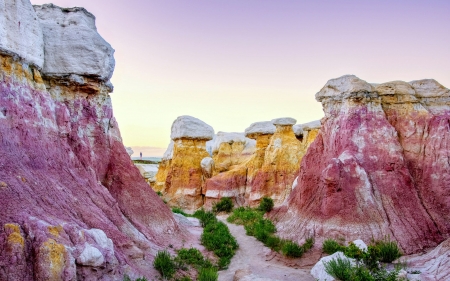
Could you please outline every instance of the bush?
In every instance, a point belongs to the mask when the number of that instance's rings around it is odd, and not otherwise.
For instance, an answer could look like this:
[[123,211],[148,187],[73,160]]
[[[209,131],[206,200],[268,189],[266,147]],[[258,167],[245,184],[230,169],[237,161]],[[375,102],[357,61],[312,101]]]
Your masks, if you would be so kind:
[[307,238],[305,242],[302,246],[302,247],[304,251],[305,252],[311,249],[313,246],[315,242],[314,238],[312,237],[308,238]]
[[352,281],[352,271],[353,271],[351,262],[347,259],[338,257],[338,258],[330,260],[329,262],[324,262],[325,271],[330,275],[339,280],[344,281]]
[[134,281],[146,281],[148,280],[144,277],[140,277],[142,278],[138,278]]
[[366,268],[362,266],[357,266],[352,269],[352,280],[355,281],[375,281],[375,278],[372,276],[370,271]]
[[285,256],[293,258],[297,258],[302,256],[304,252],[304,249],[296,243],[291,241],[286,241],[282,247],[282,252]]
[[170,255],[167,251],[159,251],[157,254],[153,263],[154,268],[159,271],[163,278],[172,278],[175,272],[175,264]]
[[323,242],[322,246],[323,252],[324,252],[331,255],[332,254],[339,251],[344,251],[345,247],[337,242],[336,240],[332,239],[327,239]]
[[263,213],[269,212],[273,209],[274,205],[274,203],[272,199],[268,197],[263,197],[258,208],[258,210],[265,212]]
[[190,277],[186,276],[182,277],[183,278],[176,280],[179,281],[192,281]]
[[220,201],[214,205],[212,209],[214,213],[222,212],[226,212],[228,213],[232,211],[233,207],[233,203],[231,198],[227,197],[222,197]]
[[198,280],[199,281],[216,281],[218,280],[218,276],[217,269],[213,268],[203,268],[199,271]]
[[212,223],[217,221],[216,217],[215,217],[214,213],[210,212],[206,212],[203,208],[201,209],[196,211],[193,215],[193,217],[197,218],[200,220],[202,227],[205,227],[207,224]]
[[378,249],[379,259],[381,262],[390,263],[395,260],[402,256],[402,254],[395,241],[391,241],[389,237],[387,237],[382,240],[378,241],[376,241],[374,246]]
[[362,260],[363,256],[366,253],[358,247],[352,242],[345,248],[344,249],[344,253],[347,257],[356,259],[358,261]]
[[175,260],[180,263],[185,263],[193,266],[197,268],[198,269],[204,267],[213,267],[212,263],[207,259],[203,257],[202,253],[197,249],[195,248],[185,249],[187,248],[183,248],[178,251],[178,254]]

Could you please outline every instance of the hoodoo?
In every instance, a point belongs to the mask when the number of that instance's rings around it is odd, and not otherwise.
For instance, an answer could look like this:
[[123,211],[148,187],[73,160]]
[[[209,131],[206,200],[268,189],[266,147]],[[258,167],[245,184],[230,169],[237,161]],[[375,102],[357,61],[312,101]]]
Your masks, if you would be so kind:
[[165,172],[167,175],[163,187],[159,184],[157,188],[162,191],[169,205],[180,207],[187,210],[194,210],[200,208],[203,204],[202,186],[204,182],[201,164],[202,159],[209,156],[206,150],[206,142],[214,137],[214,131],[212,127],[200,120],[190,116],[180,116],[174,122],[172,126],[171,138],[173,141],[173,153],[169,165],[158,171],[157,180],[160,183]]
[[328,238],[362,239],[368,241],[389,236],[396,240],[406,253],[411,253],[427,247],[436,245],[450,235],[449,221],[449,196],[447,191],[450,175],[450,149],[449,108],[450,91],[433,80],[423,80],[407,83],[398,81],[377,85],[373,85],[351,75],[329,80],[315,98],[322,103],[325,114],[320,131],[304,157],[298,175],[298,183],[288,199],[287,204],[271,214],[279,220],[277,227],[281,235],[299,240],[309,236]]
[[[65,9],[52,5],[32,6],[28,0],[20,0],[0,5],[0,203],[2,210],[0,217],[0,280],[122,280],[125,273],[135,278],[144,276],[151,277],[157,274],[150,264],[157,250],[187,238],[184,229],[176,223],[169,208],[149,188],[132,163],[122,142],[118,126],[113,114],[110,96],[112,85],[108,82],[114,67],[113,49],[96,31],[94,17],[82,8]],[[78,41],[79,35],[87,39]]]

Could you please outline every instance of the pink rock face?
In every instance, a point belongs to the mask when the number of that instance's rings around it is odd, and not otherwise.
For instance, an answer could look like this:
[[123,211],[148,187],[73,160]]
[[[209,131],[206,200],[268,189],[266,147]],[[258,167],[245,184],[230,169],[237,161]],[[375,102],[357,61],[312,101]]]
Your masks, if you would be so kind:
[[170,210],[148,186],[132,163],[121,141],[117,124],[113,116],[108,89],[103,83],[87,78],[82,86],[70,80],[45,78],[45,86],[38,71],[19,61],[5,55],[0,55],[0,203],[2,210],[0,216],[0,280],[78,280],[102,278],[122,280],[125,273],[137,278],[141,276],[153,277],[158,275],[150,265],[157,250],[186,238],[175,221]]
[[346,76],[330,80],[316,96],[317,100],[322,102],[325,114],[320,132],[302,160],[297,185],[289,197],[287,204],[271,214],[279,220],[277,227],[281,235],[299,240],[308,236],[320,238],[344,238],[348,241],[360,238],[364,240],[379,239],[387,235],[396,240],[406,253],[411,253],[430,246],[434,246],[450,235],[449,222],[449,153],[449,112],[446,99],[450,97],[449,92],[440,88],[437,82],[428,82],[427,97],[421,99],[417,83],[393,82],[374,86],[354,76]]

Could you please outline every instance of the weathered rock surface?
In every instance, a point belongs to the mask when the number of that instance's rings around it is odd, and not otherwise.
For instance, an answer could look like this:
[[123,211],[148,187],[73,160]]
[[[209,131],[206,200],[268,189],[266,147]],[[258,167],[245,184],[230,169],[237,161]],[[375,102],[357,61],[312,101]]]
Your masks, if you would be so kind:
[[252,155],[255,151],[256,145],[256,141],[252,139],[246,138],[244,133],[239,133],[233,132],[229,133],[225,132],[218,132],[216,136],[212,140],[207,143],[207,149],[211,154],[214,161],[214,171],[213,175],[217,175],[219,173],[227,171],[233,168],[233,166],[241,164],[248,160]]
[[46,76],[62,76],[73,75],[92,76],[104,81],[108,81],[112,76],[115,64],[113,48],[98,33],[95,24],[95,17],[83,8],[62,8],[52,4],[46,4],[41,6],[34,6],[44,35],[44,44],[45,60],[43,70]]
[[126,151],[129,156],[131,157],[131,156],[134,152],[131,147],[126,147]]
[[0,2],[0,52],[3,54],[16,55],[16,58],[28,64],[32,64],[39,69],[43,68],[44,60],[44,44],[42,30],[33,8],[28,0],[5,0]]
[[[217,162],[221,162],[220,158],[215,160],[216,172],[212,178],[206,180],[205,207],[209,208],[222,197],[230,197],[234,199],[235,204],[239,206],[248,205],[253,206],[259,204],[260,199],[265,196],[271,197],[274,201],[276,205],[282,204],[292,190],[292,186],[297,172],[300,166],[300,162],[308,147],[309,143],[305,145],[295,136],[292,126],[297,121],[292,118],[281,118],[270,121],[253,123],[245,131],[247,137],[253,139],[256,143],[254,150],[250,157],[245,157],[241,163],[236,162],[236,165],[229,165],[222,169],[217,169]],[[227,156],[223,159],[243,159],[228,153],[223,153]],[[225,147],[224,151],[231,151],[226,142],[222,143],[220,147]]]
[[[109,94],[110,88],[100,76],[76,76],[84,82],[73,81],[71,75],[52,79],[53,73],[43,73],[38,69],[39,48],[34,48],[29,43],[26,55],[21,53],[21,47],[11,46],[13,52],[0,50],[0,204],[2,210],[0,217],[0,280],[122,280],[125,272],[134,278],[145,276],[149,278],[157,275],[151,264],[157,250],[191,237],[175,221],[170,210],[147,185],[131,161],[122,143],[117,123],[114,118]],[[12,17],[7,16],[6,34],[25,37],[17,38],[15,42],[41,41],[32,37],[43,33],[33,21],[38,18],[28,1],[8,1],[0,6],[17,14]],[[17,33],[16,28],[10,29],[10,20],[19,21],[25,31]],[[58,33],[61,41],[71,41],[72,37],[65,37],[65,33]],[[5,21],[3,9],[0,18]]]
[[449,220],[450,196],[447,191],[449,184],[450,122],[449,103],[450,92],[434,80],[425,80],[410,82],[392,82],[374,86],[354,76],[350,75],[328,81],[322,90],[316,94],[316,99],[322,103],[325,114],[320,131],[302,161],[297,184],[286,205],[271,214],[278,219],[277,228],[280,234],[297,240],[309,236],[355,239],[380,239],[387,235],[396,240],[406,253],[415,252],[425,247],[434,246],[450,235]]
[[190,116],[180,116],[173,122],[171,136],[173,143],[173,149],[170,144],[164,156],[159,168],[156,178],[156,185],[154,189],[163,193],[163,197],[170,206],[180,207],[186,210],[194,210],[200,208],[203,204],[203,194],[202,190],[204,183],[203,170],[200,162],[209,155],[206,149],[206,142],[214,137],[214,131],[212,127],[200,120]]
[[156,175],[158,171],[158,164],[145,164],[135,163],[135,165],[138,169],[141,175],[150,185],[156,182]]
[[417,270],[421,272],[419,276],[412,276],[409,274],[409,280],[416,280],[412,278],[416,278],[418,280],[429,281],[446,280],[450,280],[450,239],[448,239],[443,242],[437,247],[431,251],[425,254],[418,256],[410,257],[412,258],[407,257],[401,260],[406,260],[408,266],[408,270],[411,271]]

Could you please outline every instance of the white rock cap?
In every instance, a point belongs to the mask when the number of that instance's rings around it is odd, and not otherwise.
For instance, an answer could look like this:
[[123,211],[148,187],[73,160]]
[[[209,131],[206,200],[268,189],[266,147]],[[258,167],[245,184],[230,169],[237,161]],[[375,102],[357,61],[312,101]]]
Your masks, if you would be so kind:
[[301,124],[297,124],[293,126],[293,130],[295,135],[298,136],[304,135],[303,134],[303,125]]
[[248,137],[249,135],[256,134],[264,135],[265,134],[274,134],[276,130],[276,128],[271,121],[265,121],[261,122],[256,122],[251,124],[245,131],[245,135]]
[[174,142],[175,141],[171,140],[168,146],[168,147],[163,155],[162,160],[171,160],[173,158],[174,146]]
[[275,125],[280,125],[284,126],[289,125],[295,125],[297,121],[296,119],[288,117],[283,117],[285,118],[281,118],[273,119],[271,122]]
[[366,93],[374,91],[374,87],[366,81],[360,79],[354,75],[346,75],[341,77],[334,79],[329,80],[325,85],[315,96],[317,101],[321,102],[325,98],[341,99],[353,94],[360,93]]
[[44,74],[59,76],[73,74],[98,77],[101,80],[108,81],[112,76],[115,65],[114,55],[114,49],[98,34],[95,24],[95,17],[83,8],[62,8],[52,4],[39,5],[34,6],[35,10],[40,22],[44,36],[44,42],[45,60],[43,70]]
[[207,173],[205,174],[211,175],[213,175],[212,174],[214,167],[214,160],[210,157],[206,157],[202,159],[200,164],[203,171]]
[[211,140],[214,136],[214,130],[211,126],[200,120],[194,117],[185,115],[179,117],[173,122],[171,132],[171,139],[175,140],[184,138],[187,139]]
[[0,53],[4,53],[12,55],[17,55],[27,63],[32,64],[40,68],[42,68],[44,64],[44,43],[42,30],[38,19],[32,5],[29,0],[2,0],[0,3]]
[[307,123],[301,124],[302,126],[303,131],[311,130],[313,129],[317,129],[321,128],[321,120],[314,120],[316,121],[312,121]]
[[131,157],[131,156],[134,152],[131,147],[125,147],[128,155]]
[[231,144],[237,142],[244,143],[246,147],[249,145],[251,146],[254,142],[254,140],[250,139],[245,136],[245,133],[237,132],[225,132],[219,131],[214,137],[212,140],[207,142],[207,151],[211,154],[218,151],[222,143],[227,143]]
[[411,81],[409,84],[415,89],[417,98],[418,97],[449,97],[450,95],[450,90],[446,88],[435,80],[433,79],[425,79],[421,80]]

